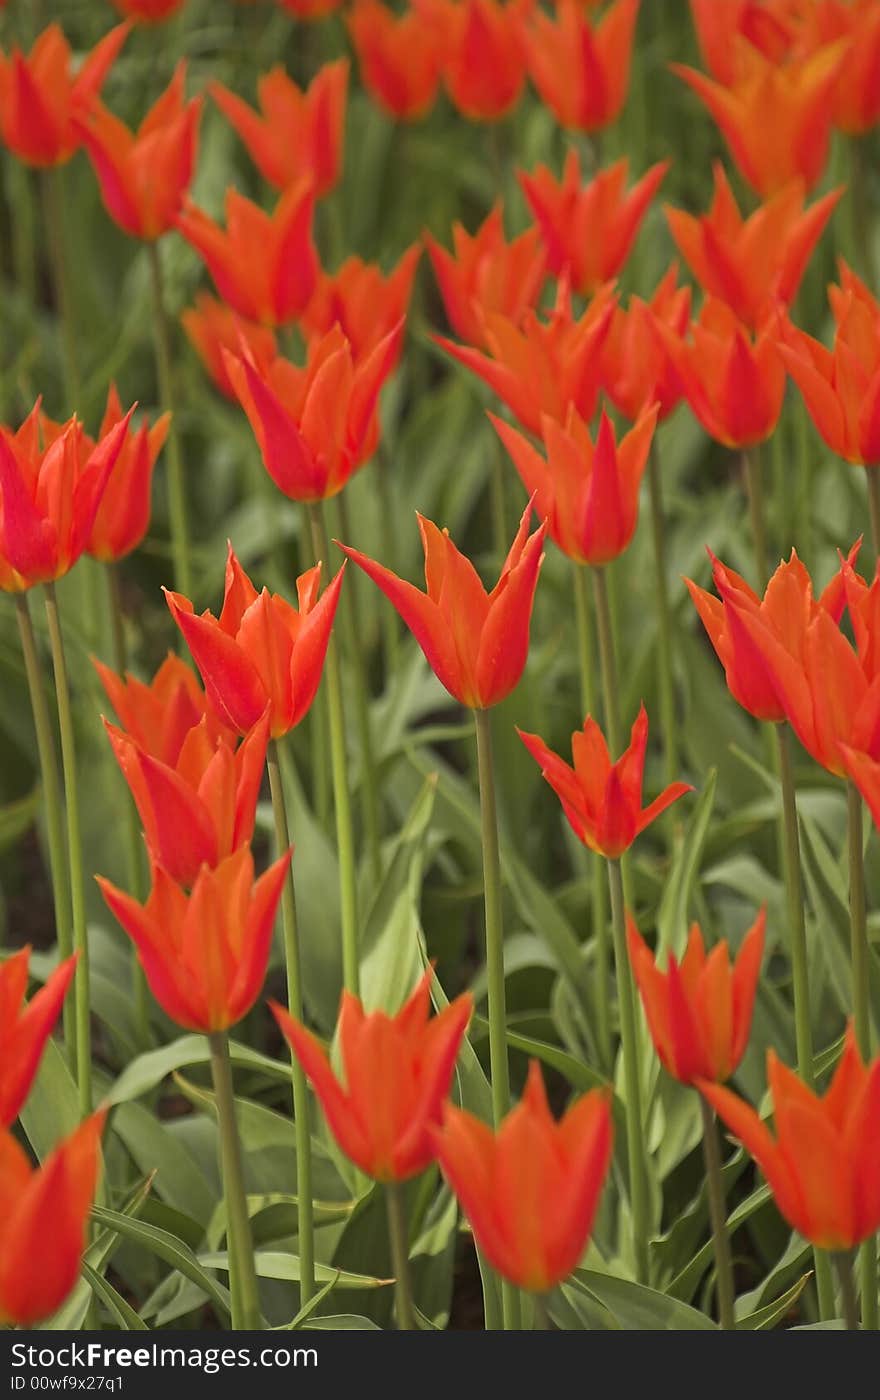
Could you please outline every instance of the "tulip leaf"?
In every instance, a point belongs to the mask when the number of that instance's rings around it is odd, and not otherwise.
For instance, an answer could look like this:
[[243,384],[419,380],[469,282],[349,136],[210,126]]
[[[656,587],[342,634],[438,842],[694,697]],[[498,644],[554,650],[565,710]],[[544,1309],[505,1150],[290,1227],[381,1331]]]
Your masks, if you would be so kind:
[[332,1277],[323,1284],[300,1310],[289,1323],[284,1324],[280,1327],[272,1329],[277,1331],[296,1330],[304,1326],[333,1288],[339,1279],[341,1270],[334,1270]]
[[61,1139],[71,1133],[80,1121],[77,1086],[57,1042],[51,1037],[46,1043],[34,1081],[27,1099],[21,1110],[21,1122],[29,1142],[38,1160],[42,1161]]
[[[111,1087],[106,1100],[111,1104],[123,1103],[148,1093],[176,1070],[189,1066],[210,1063],[210,1052],[207,1037],[190,1034],[178,1038],[166,1046],[142,1054],[130,1063]],[[274,1060],[238,1042],[230,1041],[230,1056],[234,1066],[263,1073],[273,1081],[290,1081],[290,1064]]]
[[[297,1282],[301,1279],[300,1256],[275,1251],[255,1250],[255,1268],[258,1276],[270,1279]],[[369,1290],[387,1287],[394,1282],[393,1278],[384,1279],[340,1269],[319,1262],[315,1264],[316,1279],[320,1282],[356,1290]],[[228,1271],[228,1255],[223,1250],[200,1256],[198,1261],[202,1268]]]
[[332,1331],[355,1330],[382,1330],[375,1322],[366,1317],[348,1314],[328,1315],[320,1317],[313,1317],[303,1325],[303,1330],[328,1330]]
[[84,1262],[82,1267],[84,1276],[96,1297],[103,1302],[111,1316],[122,1330],[150,1330],[144,1321],[109,1282]]
[[224,1319],[228,1320],[230,1308],[228,1291],[209,1273],[190,1248],[170,1232],[102,1207],[93,1207],[92,1215],[96,1222],[113,1230],[121,1236],[147,1249],[200,1287],[211,1300]]
[[769,1330],[788,1313],[797,1301],[812,1276],[812,1272],[807,1272],[774,1301],[737,1320],[736,1324],[737,1330]]
[[582,1290],[608,1310],[619,1326],[626,1330],[717,1330],[714,1322],[703,1314],[677,1298],[628,1280],[590,1270],[578,1269],[572,1277],[571,1286]]

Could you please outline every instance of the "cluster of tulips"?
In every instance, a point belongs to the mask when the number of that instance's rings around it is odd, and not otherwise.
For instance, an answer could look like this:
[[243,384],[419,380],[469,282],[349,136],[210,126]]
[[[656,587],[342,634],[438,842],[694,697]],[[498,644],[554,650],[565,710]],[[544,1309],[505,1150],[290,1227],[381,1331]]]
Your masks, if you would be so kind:
[[[474,234],[457,224],[451,252],[430,234],[424,239],[451,333],[436,344],[486,384],[507,412],[489,415],[528,501],[492,591],[443,528],[420,515],[424,589],[346,541],[334,574],[324,510],[381,445],[380,394],[399,364],[420,247],[406,248],[391,273],[353,256],[332,273],[321,265],[313,232],[315,209],[342,176],[348,60],[326,63],[303,90],[278,66],[260,78],[258,111],[218,82],[207,89],[277,198],[270,211],[230,188],[221,225],[190,199],[204,97],[188,97],[185,63],[133,132],[99,97],[134,23],[167,20],[186,0],[113,0],[126,18],[77,64],[58,23],[0,59],[0,133],[9,156],[52,176],[82,147],[89,156],[109,218],[148,249],[156,316],[157,375],[165,412],[151,425],[126,412],[113,385],[94,440],[75,415],[58,424],[36,404],[21,426],[0,428],[0,586],[15,604],[41,765],[60,964],[28,1003],[28,949],[0,963],[0,1323],[30,1325],[56,1311],[76,1282],[95,1196],[106,1109],[95,1110],[78,762],[56,585],[86,554],[104,566],[115,651],[95,665],[117,722],[104,727],[136,810],[127,890],[98,877],[104,900],[132,942],[149,991],[173,1023],[208,1037],[222,1156],[232,1326],[263,1326],[227,1036],[261,998],[279,909],[289,1006],[270,1005],[290,1049],[301,1308],[315,1307],[319,1278],[312,1185],[311,1087],[338,1148],[362,1173],[386,1186],[398,1325],[419,1326],[409,1275],[405,1184],[437,1162],[467,1217],[486,1277],[486,1326],[513,1328],[545,1318],[546,1298],[583,1258],[612,1159],[612,1086],[587,1091],[555,1120],[537,1060],[516,1105],[510,1095],[500,857],[489,712],[516,689],[528,661],[531,615],[548,541],[569,560],[582,705],[568,763],[537,734],[519,733],[590,857],[599,1073],[616,1080],[626,1147],[627,1252],[637,1282],[650,1282],[641,1007],[661,1066],[700,1096],[720,1324],[737,1325],[716,1113],[753,1155],[785,1220],[814,1247],[818,1317],[877,1327],[880,1208],[880,1057],[871,1058],[874,1035],[863,864],[862,798],[880,825],[880,570],[857,565],[880,554],[880,303],[847,263],[829,294],[835,330],[831,350],[798,328],[791,310],[812,254],[845,191],[806,201],[825,169],[831,126],[856,137],[880,120],[880,7],[875,0],[691,0],[708,75],[677,67],[711,112],[758,203],[744,215],[720,162],[708,214],[665,209],[670,234],[704,298],[697,314],[673,264],[649,299],[621,299],[616,283],[668,166],[655,164],[630,187],[624,158],[585,176],[573,145],[562,170],[516,171],[534,223],[508,240],[500,200]],[[638,836],[692,789],[681,780],[657,424],[684,402],[712,440],[742,455],[754,549],[754,584],[712,555],[712,592],[689,580],[690,595],[738,705],[770,727],[779,781],[798,1072],[769,1052],[767,1070],[775,1127],[727,1086],[747,1050],[767,920],[759,909],[735,957],[692,925],[683,955],[647,945],[630,910],[629,853]],[[491,1127],[455,1103],[453,1078],[474,1008],[468,992],[447,1003],[430,964],[401,1010],[367,1010],[360,997],[361,927],[346,710],[354,715],[362,764],[371,762],[365,685],[346,687],[333,628],[352,566],[369,577],[398,613],[446,691],[474,717],[481,806]],[[640,0],[597,6],[560,0],[552,17],[531,0],[418,0],[400,16],[374,0],[356,0],[345,16],[366,91],[399,120],[416,120],[434,104],[440,82],[464,118],[494,121],[517,104],[528,76],[561,127],[593,134],[617,120],[626,96]],[[244,410],[271,483],[301,507],[314,562],[296,580],[296,602],[254,584],[230,544],[218,613],[194,606],[187,472],[174,418],[177,388],[160,244],[179,233],[199,254],[214,284],[180,320],[215,387]],[[847,791],[853,1010],[829,1086],[818,1094],[790,732]],[[758,447],[777,430],[789,375],[830,450],[864,469],[872,549],[856,540],[821,593],[795,551],[771,575]],[[332,1052],[309,1029],[301,959],[310,930],[298,920],[281,748],[308,717],[320,687],[324,691],[339,862],[343,995]],[[607,567],[632,544],[645,475],[655,531],[659,697],[665,788],[643,804],[649,717],[641,706],[626,740]],[[119,612],[118,566],[148,535],[153,468],[166,450],[173,573],[164,599],[191,660],[171,653],[149,682],[129,672]],[[64,1005],[64,1049],[78,1088],[82,1125],[35,1168],[12,1130]],[[29,599],[43,589],[56,689],[62,780]],[[253,851],[258,798],[268,777],[276,858],[261,874]],[[375,781],[366,785],[363,844],[381,868]],[[339,7],[335,0],[279,0],[299,19],[318,19]],[[56,249],[57,305],[66,313],[64,249]],[[65,371],[71,413],[78,388],[75,344]],[[149,892],[138,886],[141,848],[149,859]],[[294,328],[304,351],[287,357]],[[840,1307],[830,1261],[840,1263]]]

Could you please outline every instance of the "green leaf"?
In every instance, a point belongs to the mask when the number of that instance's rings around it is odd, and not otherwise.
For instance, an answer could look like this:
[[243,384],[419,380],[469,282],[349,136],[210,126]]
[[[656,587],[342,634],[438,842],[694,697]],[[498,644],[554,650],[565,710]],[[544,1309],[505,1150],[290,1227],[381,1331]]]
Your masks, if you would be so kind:
[[[256,1250],[255,1255],[255,1268],[258,1276],[271,1279],[298,1282],[301,1277],[299,1256],[273,1251]],[[315,1267],[317,1281],[352,1289],[367,1290],[386,1287],[394,1282],[393,1278],[381,1279],[369,1275],[342,1270],[318,1262]],[[199,1263],[204,1268],[228,1270],[228,1254],[221,1251],[199,1256]]]
[[332,1315],[314,1318],[305,1324],[302,1330],[382,1330],[377,1324],[368,1318],[355,1315],[345,1314],[343,1315]]
[[57,1042],[50,1038],[46,1044],[35,1079],[21,1114],[21,1122],[30,1144],[38,1159],[42,1161],[62,1138],[70,1134],[80,1122],[77,1087]]
[[621,1328],[628,1330],[717,1330],[715,1323],[703,1314],[672,1296],[624,1279],[590,1270],[578,1269],[572,1277],[572,1284],[581,1289],[608,1310]]
[[810,1271],[800,1277],[789,1289],[772,1302],[760,1308],[743,1318],[736,1321],[736,1329],[741,1330],[768,1330],[775,1326],[776,1322],[785,1316],[800,1296],[812,1275]]
[[[106,1100],[111,1104],[127,1102],[149,1092],[175,1071],[184,1067],[210,1063],[210,1054],[207,1037],[191,1034],[179,1038],[167,1045],[139,1056],[129,1064],[111,1087]],[[230,1056],[234,1066],[261,1072],[274,1081],[290,1081],[290,1065],[273,1059],[234,1041],[230,1041]]]
[[222,1317],[228,1321],[230,1310],[228,1291],[209,1273],[190,1248],[169,1232],[102,1207],[94,1207],[92,1211],[93,1220],[113,1230],[122,1237],[130,1240],[154,1254],[200,1287],[216,1306]]
[[340,1271],[334,1270],[333,1275],[311,1298],[289,1323],[273,1329],[277,1331],[296,1330],[303,1327],[324,1299],[330,1292],[339,1279]]
[[149,1330],[148,1326],[129,1304],[107,1280],[94,1270],[87,1263],[83,1262],[83,1273],[94,1294],[103,1303],[122,1330]]

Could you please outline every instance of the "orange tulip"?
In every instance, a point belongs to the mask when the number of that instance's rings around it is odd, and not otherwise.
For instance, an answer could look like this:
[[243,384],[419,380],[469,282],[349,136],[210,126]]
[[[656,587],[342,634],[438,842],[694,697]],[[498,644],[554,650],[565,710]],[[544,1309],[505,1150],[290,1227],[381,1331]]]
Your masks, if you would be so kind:
[[232,744],[237,731],[224,724],[213,710],[192,669],[179,657],[169,652],[150,682],[144,683],[128,673],[121,677],[97,660],[93,662],[108,698],[126,734],[145,752],[165,765],[176,766],[187,733],[204,720],[212,744],[225,737]]
[[308,179],[296,182],[280,198],[271,216],[230,187],[226,195],[226,232],[188,199],[177,221],[177,228],[202,256],[221,296],[237,313],[250,320],[274,327],[287,324],[301,314],[315,290],[319,264],[312,239],[314,192]]
[[263,371],[248,359],[224,353],[226,368],[259,445],[265,466],[276,485],[292,499],[303,501],[325,500],[339,493],[355,470],[371,458],[379,440],[378,400],[383,384],[398,360],[403,331],[402,321],[361,360],[356,362],[350,345],[339,326],[309,345],[307,364],[301,368],[279,356]]
[[833,94],[833,122],[841,130],[854,137],[867,133],[880,118],[880,12],[874,0],[816,0],[806,7],[803,46],[807,53],[839,40],[845,41],[845,53]]
[[775,1138],[750,1106],[725,1087],[702,1082],[698,1086],[732,1132],[741,1140],[766,1178],[781,1214],[802,1236],[820,1248],[839,1251],[851,1249],[880,1228],[880,1138],[876,1129],[880,1118],[880,1056],[866,1066],[861,1059],[851,1025],[847,1029],[844,1051],[825,1096],[815,1094],[769,1050],[767,1057],[767,1071],[775,1120]]
[[81,134],[74,121],[75,114],[89,105],[99,92],[130,30],[129,23],[120,24],[106,35],[86,57],[75,74],[71,71],[72,52],[59,24],[53,23],[43,30],[27,57],[16,47],[8,58],[0,51],[0,133],[5,144],[20,159],[31,166],[50,167],[65,163],[81,145]]
[[0,589],[15,592],[64,576],[85,550],[109,476],[123,450],[133,409],[87,452],[83,452],[83,430],[75,417],[61,427],[49,443],[44,440],[39,401],[16,434],[0,427]]
[[306,90],[301,89],[279,64],[258,79],[257,90],[260,112],[256,112],[238,96],[219,82],[209,83],[210,95],[238,133],[262,176],[278,190],[284,191],[303,177],[310,177],[316,199],[326,194],[337,184],[341,170],[349,62],[343,59],[323,65]]
[[489,353],[435,336],[436,342],[474,373],[480,376],[511,409],[525,429],[540,435],[546,417],[562,423],[570,412],[588,420],[595,411],[604,370],[603,352],[614,309],[614,293],[610,283],[600,290],[580,318],[573,318],[567,285],[561,283],[556,306],[545,322],[534,310],[526,310],[519,327],[516,322],[498,313],[483,313],[484,337]]
[[442,75],[449,98],[463,115],[473,120],[495,121],[509,113],[519,101],[526,81],[526,56],[521,27],[523,17],[531,11],[535,0],[414,0],[414,8],[422,12],[435,30],[437,44],[442,56]]
[[792,180],[744,220],[742,217],[720,161],[714,167],[715,195],[708,215],[697,217],[668,206],[664,209],[673,239],[696,279],[708,294],[727,303],[737,316],[753,330],[760,326],[780,301],[788,305],[794,300],[811,254],[843,190],[834,190],[804,211],[804,191],[801,179]]
[[229,545],[223,606],[218,620],[208,610],[197,616],[189,599],[165,589],[167,603],[189,647],[204,682],[210,702],[225,723],[243,735],[252,730],[270,704],[270,736],[277,739],[303,720],[317,691],[337,605],[343,570],[339,571],[322,596],[318,596],[321,568],[320,563],[297,579],[299,611],[280,596],[265,589],[259,595]]
[[691,325],[692,339],[688,343],[663,322],[655,319],[654,325],[668,351],[692,411],[710,437],[731,448],[744,448],[765,440],[773,433],[781,412],[786,377],[775,334],[768,322],[754,337],[726,303],[707,296],[697,320]]
[[356,0],[346,17],[346,24],[359,61],[362,81],[370,96],[392,115],[402,120],[412,121],[424,116],[434,104],[440,79],[441,59],[432,23],[417,9],[408,10],[399,17],[378,0]]
[[669,954],[666,972],[662,974],[630,915],[626,928],[630,959],[654,1046],[665,1069],[684,1085],[706,1080],[718,1083],[726,1081],[739,1065],[747,1045],[764,945],[766,912],[763,908],[745,935],[732,969],[726,939],[720,942],[706,955],[702,931],[697,923],[692,923],[683,960]]
[[159,23],[170,17],[183,8],[184,0],[111,0],[116,9],[133,21],[140,21],[146,23]]
[[368,574],[388,598],[412,632],[441,683],[464,706],[482,710],[500,702],[517,686],[527,659],[530,620],[537,580],[543,557],[544,523],[529,537],[531,503],[527,507],[497,583],[488,595],[470,561],[458,551],[447,533],[421,515],[417,515],[425,557],[426,593],[353,548],[341,545],[348,557]]
[[474,1116],[447,1103],[441,1131],[435,1133],[436,1153],[443,1171],[471,1225],[476,1243],[494,1268],[517,1287],[543,1294],[573,1272],[586,1248],[610,1162],[613,1134],[608,1094],[596,1089],[580,1097],[557,1123],[551,1114],[538,1061],[531,1061],[524,1097],[502,1122],[496,1133]]
[[611,762],[604,736],[591,716],[586,717],[583,728],[572,735],[573,768],[549,748],[539,736],[518,729],[519,736],[542,770],[542,775],[559,797],[565,814],[578,839],[586,846],[610,859],[616,859],[631,846],[634,840],[676,800],[692,789],[690,785],[679,782],[671,784],[646,808],[642,810],[642,784],[648,733],[648,718],[643,704],[632,727],[630,746],[616,762]]
[[798,176],[810,190],[822,176],[827,160],[833,111],[832,96],[845,53],[846,44],[831,44],[806,58],[781,67],[747,43],[738,40],[738,77],[730,90],[685,65],[671,64],[672,69],[697,93],[720,128],[741,175],[763,197],[772,195]]
[[561,182],[557,181],[546,166],[541,166],[532,174],[518,173],[520,184],[540,229],[547,251],[550,270],[557,276],[567,272],[575,289],[585,295],[595,292],[600,285],[617,275],[629,254],[648,207],[668,168],[668,162],[657,163],[625,194],[628,162],[625,158],[602,170],[587,184],[581,185],[579,158],[575,150],[570,149],[566,158]]
[[100,876],[96,878],[107,905],[136,946],[139,960],[152,993],[171,1019],[186,1029],[206,1033],[222,1031],[237,1023],[253,1006],[265,979],[275,917],[291,858],[289,850],[255,881],[251,849],[245,844],[213,868],[203,864],[189,893],[185,892],[159,864],[153,867],[151,892],[144,906]]
[[691,0],[691,11],[703,61],[715,78],[726,87],[732,87],[738,76],[743,55],[737,41],[739,35],[777,65],[790,56],[800,32],[799,22],[804,7],[803,0]]
[[[315,293],[302,315],[300,325],[309,339],[322,338],[338,325],[349,343],[355,361],[362,361],[387,336],[395,331],[407,314],[415,274],[421,251],[419,245],[413,244],[403,254],[391,272],[385,275],[376,264],[367,262],[356,256],[348,257],[335,274],[320,273]],[[398,336],[398,350],[402,347]]]
[[134,133],[96,99],[77,126],[98,177],[106,210],[118,225],[133,237],[153,241],[173,227],[194,174],[202,98],[185,101],[186,63],[181,60],[169,85]]
[[[117,561],[133,551],[142,541],[149,527],[151,485],[154,466],[167,436],[171,417],[170,413],[165,413],[150,427],[144,422],[133,435],[127,434],[98,506],[86,548],[91,556],[102,561]],[[99,440],[105,437],[124,417],[115,384],[111,384],[104,416],[99,431]]]
[[679,403],[683,392],[681,381],[662,340],[654,328],[657,321],[662,322],[677,336],[684,336],[690,319],[691,299],[690,288],[676,286],[678,266],[672,263],[648,303],[633,294],[627,309],[615,304],[603,352],[603,376],[607,393],[623,416],[634,423],[647,408],[656,404],[658,421],[665,419]]
[[57,1019],[74,974],[77,954],[70,956],[51,973],[44,985],[26,1005],[23,998],[27,989],[30,946],[25,946],[0,963],[0,1129],[6,1128],[15,1121],[29,1093],[43,1050]]
[[281,1030],[314,1088],[332,1133],[343,1153],[366,1174],[382,1182],[403,1181],[423,1171],[435,1157],[431,1131],[440,1123],[443,1103],[449,1092],[454,1065],[474,1006],[470,994],[462,994],[435,1017],[430,1017],[430,984],[433,973],[428,969],[401,1010],[394,1017],[381,1010],[367,1014],[358,998],[344,991],[338,1021],[338,1039],[344,1080],[337,1078],[321,1043],[280,1005],[269,1002]]
[[88,1216],[95,1196],[100,1164],[100,1139],[107,1113],[101,1111],[86,1119],[71,1135],[62,1141],[37,1169],[32,1167],[23,1148],[9,1132],[0,1132],[0,1325],[30,1327],[54,1313],[69,1294],[77,1279],[86,1239]]
[[542,100],[564,127],[589,132],[600,130],[614,122],[620,115],[627,95],[633,42],[640,0],[614,0],[598,23],[593,24],[584,15],[579,0],[560,0],[554,20],[539,10],[534,11],[525,28],[529,75]]
[[227,372],[223,351],[230,351],[237,355],[245,351],[261,371],[265,371],[277,355],[277,344],[275,335],[271,329],[242,318],[220,301],[206,293],[201,292],[196,295],[195,306],[181,313],[181,323],[188,338],[216,387],[228,398],[237,401],[236,392]]
[[648,458],[657,417],[656,405],[644,411],[630,431],[617,443],[614,428],[603,409],[595,446],[584,421],[572,408],[564,425],[546,416],[543,421],[544,456],[525,436],[493,415],[489,415],[540,515],[546,522],[551,537],[562,551],[577,562],[600,566],[619,556],[628,546],[636,529],[640,484]]
[[192,886],[202,865],[214,867],[253,838],[255,812],[265,765],[269,722],[268,710],[235,750],[222,738],[212,738],[210,723],[204,718],[187,732],[175,764],[165,764],[140,747],[136,741],[105,720],[105,727],[117,760],[137,806],[151,858],[181,885]]
[[782,323],[779,353],[801,391],[808,411],[825,442],[846,461],[872,466],[880,466],[880,306],[859,278],[840,260],[841,285],[828,289],[836,327],[832,352],[787,320]]
[[485,345],[485,316],[495,312],[518,326],[526,311],[537,304],[546,277],[546,256],[538,229],[529,229],[509,242],[505,242],[502,205],[499,200],[474,235],[469,235],[460,223],[453,224],[453,253],[449,253],[429,234],[425,233],[425,241],[450,326],[463,341],[473,345]]

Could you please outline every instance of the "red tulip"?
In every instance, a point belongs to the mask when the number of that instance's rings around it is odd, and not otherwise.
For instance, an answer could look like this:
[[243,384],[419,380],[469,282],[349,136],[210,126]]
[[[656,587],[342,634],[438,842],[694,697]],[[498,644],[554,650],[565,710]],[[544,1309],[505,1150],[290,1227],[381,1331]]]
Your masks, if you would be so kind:
[[223,738],[233,743],[237,731],[224,724],[213,710],[192,669],[179,657],[169,652],[150,683],[145,684],[127,672],[123,678],[95,659],[93,663],[108,697],[126,734],[142,750],[165,765],[176,766],[184,741],[191,730],[203,720],[212,744]]
[[[154,466],[167,436],[171,417],[170,413],[165,413],[150,427],[144,422],[133,435],[127,434],[100,501],[87,543],[87,553],[102,561],[117,561],[133,551],[142,541],[149,527],[151,486]],[[124,417],[115,384],[110,385],[104,417],[99,430],[99,440],[105,437]]]
[[533,598],[543,557],[544,523],[529,537],[530,503],[523,515],[497,584],[488,595],[470,561],[458,551],[447,533],[419,514],[418,518],[425,556],[426,593],[399,578],[384,566],[343,544],[346,555],[367,573],[390,600],[412,632],[441,683],[463,705],[480,710],[499,703],[517,685],[526,663]]
[[369,94],[392,115],[402,120],[415,120],[425,115],[434,104],[440,79],[441,60],[433,25],[418,9],[409,10],[398,16],[378,0],[356,0],[346,17],[346,24],[359,61],[362,81]]
[[683,393],[681,380],[655,327],[656,322],[664,324],[677,336],[685,335],[690,318],[691,298],[690,288],[676,286],[678,265],[672,264],[657,287],[650,301],[646,302],[634,295],[630,298],[628,309],[615,305],[603,350],[603,375],[607,393],[621,413],[633,423],[649,406],[656,405],[658,421],[665,419],[679,403]]
[[[404,252],[391,272],[385,275],[376,264],[365,262],[357,256],[348,257],[335,274],[321,272],[314,295],[303,313],[300,324],[308,339],[323,338],[338,325],[349,344],[356,362],[364,360],[387,335],[394,333],[407,314],[414,277],[421,250],[416,243]],[[397,349],[402,347],[397,336]]]
[[804,7],[801,0],[690,0],[692,14],[703,61],[717,80],[726,87],[733,86],[740,71],[742,52],[737,40],[740,36],[774,63],[779,64],[789,57],[798,36],[800,15]]
[[579,0],[560,0],[554,20],[536,8],[525,27],[529,74],[541,98],[563,127],[590,132],[600,130],[614,122],[620,115],[627,95],[633,42],[640,0],[615,0],[595,25],[585,17]]
[[239,355],[244,350],[261,371],[267,369],[277,354],[276,336],[269,327],[256,324],[239,316],[222,302],[201,291],[196,295],[195,306],[184,311],[180,319],[185,332],[216,387],[228,398],[237,401],[237,395],[227,372],[223,352],[227,350]]
[[510,112],[520,99],[526,80],[526,58],[521,26],[523,16],[530,12],[534,0],[424,0],[414,0],[414,4],[435,26],[437,46],[442,54],[442,75],[449,97],[463,115],[473,120],[494,121]]
[[454,252],[450,254],[428,233],[424,237],[450,326],[463,341],[473,345],[485,345],[485,316],[497,313],[518,326],[526,311],[537,305],[546,277],[546,257],[538,229],[529,229],[509,242],[505,242],[502,205],[499,200],[474,235],[469,235],[460,223],[454,223],[452,232]]
[[52,972],[43,986],[26,1005],[24,999],[27,988],[30,946],[24,946],[0,963],[0,1129],[8,1127],[17,1118],[28,1095],[46,1043],[59,1016],[64,999],[73,978],[77,955],[70,956]]
[[170,17],[183,8],[184,0],[110,0],[117,9],[133,21],[139,21],[147,23],[159,23]]
[[833,121],[840,130],[855,136],[867,133],[880,119],[880,12],[874,0],[820,0],[807,11],[808,43],[812,49],[845,38],[847,44],[833,96]]

